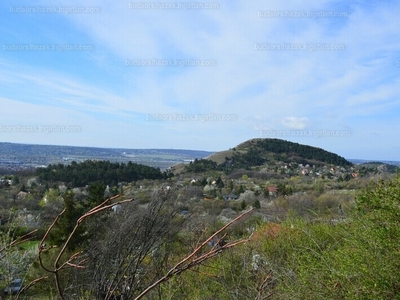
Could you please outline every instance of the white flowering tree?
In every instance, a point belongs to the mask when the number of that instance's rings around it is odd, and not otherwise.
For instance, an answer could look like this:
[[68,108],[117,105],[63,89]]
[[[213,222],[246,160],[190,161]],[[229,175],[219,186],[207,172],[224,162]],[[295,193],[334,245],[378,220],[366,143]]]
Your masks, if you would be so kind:
[[28,240],[33,232],[27,234],[19,237],[15,237],[15,232],[18,227],[16,223],[13,221],[6,226],[5,230],[0,230],[0,268],[1,280],[9,283],[16,278],[23,278],[31,265],[37,256],[37,250],[33,248],[28,250],[19,248],[20,244]]

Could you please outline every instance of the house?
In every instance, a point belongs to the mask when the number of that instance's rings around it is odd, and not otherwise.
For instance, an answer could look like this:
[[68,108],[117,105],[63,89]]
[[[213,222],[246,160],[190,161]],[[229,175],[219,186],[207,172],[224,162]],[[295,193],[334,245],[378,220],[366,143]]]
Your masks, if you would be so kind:
[[11,186],[13,182],[11,181],[13,180],[7,179],[0,179],[0,186]]
[[20,191],[17,195],[17,200],[24,200],[26,196],[28,193],[23,191]]
[[238,196],[234,194],[230,194],[228,195],[223,195],[223,200],[227,201],[230,200],[237,200],[238,198]]
[[302,175],[305,175],[309,173],[308,169],[305,168],[301,170]]
[[115,204],[117,205],[113,205],[111,209],[112,209],[113,212],[117,214],[121,212],[122,210],[122,206],[119,204]]
[[274,186],[270,186],[266,189],[268,189],[269,195],[270,196],[276,196],[277,192],[277,187]]
[[203,200],[212,200],[215,198],[211,195],[207,194],[203,194]]

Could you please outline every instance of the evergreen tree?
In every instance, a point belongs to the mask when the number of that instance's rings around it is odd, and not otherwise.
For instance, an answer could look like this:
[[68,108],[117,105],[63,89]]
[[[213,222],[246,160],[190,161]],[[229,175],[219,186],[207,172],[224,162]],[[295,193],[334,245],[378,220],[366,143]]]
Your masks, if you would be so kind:
[[105,184],[104,184],[100,182],[94,182],[96,183],[91,183],[88,188],[88,195],[85,204],[86,208],[90,209],[100,204],[104,201],[104,193],[106,188]]
[[216,184],[218,188],[222,189],[225,185],[221,178],[221,176],[219,176],[216,181]]
[[[58,222],[50,233],[49,240],[56,245],[60,246],[65,243],[69,235],[73,230],[79,217],[81,216],[83,212],[82,208],[73,199],[74,195],[72,191],[68,191],[63,195],[65,213],[61,217]],[[68,249],[72,251],[76,249],[81,245],[84,240],[83,234],[85,230],[83,226],[81,225],[78,230],[73,236],[68,245]]]

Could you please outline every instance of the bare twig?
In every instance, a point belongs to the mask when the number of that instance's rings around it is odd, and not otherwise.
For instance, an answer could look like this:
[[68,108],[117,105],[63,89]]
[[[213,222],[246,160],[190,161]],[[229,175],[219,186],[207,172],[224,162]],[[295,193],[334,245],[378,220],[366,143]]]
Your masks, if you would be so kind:
[[[256,299],[261,299],[262,292],[264,288],[267,283],[271,278],[271,273],[269,273],[260,285],[258,289],[258,294]],[[266,298],[262,298],[265,299],[269,297],[264,297]]]
[[[56,287],[59,295],[61,299],[65,300],[59,278],[60,274],[59,274],[62,269],[71,268],[84,268],[84,264],[88,259],[83,259],[77,263],[73,263],[73,261],[83,254],[83,251],[77,252],[71,255],[65,262],[60,265],[60,261],[68,246],[72,238],[75,234],[79,227],[82,222],[89,217],[96,214],[108,209],[115,205],[121,204],[133,201],[133,199],[128,199],[119,201],[111,204],[106,204],[120,197],[120,194],[113,197],[107,199],[100,204],[95,207],[91,209],[77,220],[75,225],[73,229],[69,234],[67,239],[61,248],[53,264],[53,268],[51,269],[45,266],[42,258],[41,253],[49,249],[45,249],[44,244],[50,233],[60,218],[65,212],[65,209],[57,216],[49,227],[44,236],[39,244],[39,261],[42,268],[46,271],[53,274],[55,281]],[[30,287],[31,283],[27,286]],[[47,278],[46,276],[41,278]]]
[[15,246],[30,240],[32,237],[31,235],[39,230],[37,229],[35,229],[17,238],[13,241],[11,242],[10,246]]
[[27,285],[21,288],[16,297],[17,300],[18,300],[21,293],[28,289],[32,286],[39,282],[40,281],[48,278],[48,276],[44,276],[39,278],[38,278],[32,281]]
[[53,273],[53,270],[51,270],[44,266],[44,264],[41,255],[44,250],[44,245],[45,241],[53,228],[59,219],[65,211],[65,209],[64,208],[61,212],[54,220],[47,230],[40,243],[39,242],[38,251],[39,251],[38,254],[40,264],[43,269],[48,272]]
[[250,209],[237,217],[233,220],[228,223],[220,229],[213,234],[202,243],[190,254],[178,263],[168,271],[166,275],[165,275],[149,286],[137,296],[134,300],[138,300],[142,298],[149,292],[163,282],[167,281],[173,277],[178,275],[194,266],[198,265],[204,261],[209,259],[213,257],[222,251],[248,241],[248,239],[236,241],[237,242],[228,243],[219,247],[214,247],[204,254],[198,257],[194,258],[203,247],[210,241],[234,223],[252,211],[254,209]]

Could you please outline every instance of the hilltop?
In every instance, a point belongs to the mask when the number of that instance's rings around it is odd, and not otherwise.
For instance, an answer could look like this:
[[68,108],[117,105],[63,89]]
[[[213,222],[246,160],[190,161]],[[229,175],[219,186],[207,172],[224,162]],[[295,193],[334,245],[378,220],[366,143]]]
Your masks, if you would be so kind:
[[340,166],[349,166],[353,164],[340,156],[331,152],[315,147],[278,139],[266,139],[258,138],[246,141],[242,143],[230,150],[210,155],[210,156],[206,158],[212,160],[219,164],[223,163],[228,159],[234,159],[238,160],[245,165],[259,165],[270,160],[280,160],[286,162],[294,162],[306,164],[332,164]]
[[[331,165],[343,167],[348,167],[353,165],[351,162],[336,154],[323,149],[311,146],[278,139],[259,138],[246,141],[230,149],[214,153],[201,160],[197,160],[188,166],[182,164],[174,166],[173,172],[192,171],[196,172],[214,169],[225,170],[223,171],[238,169],[252,169],[266,165],[275,165],[281,163],[292,163],[317,166]],[[194,165],[199,165],[198,168]]]

